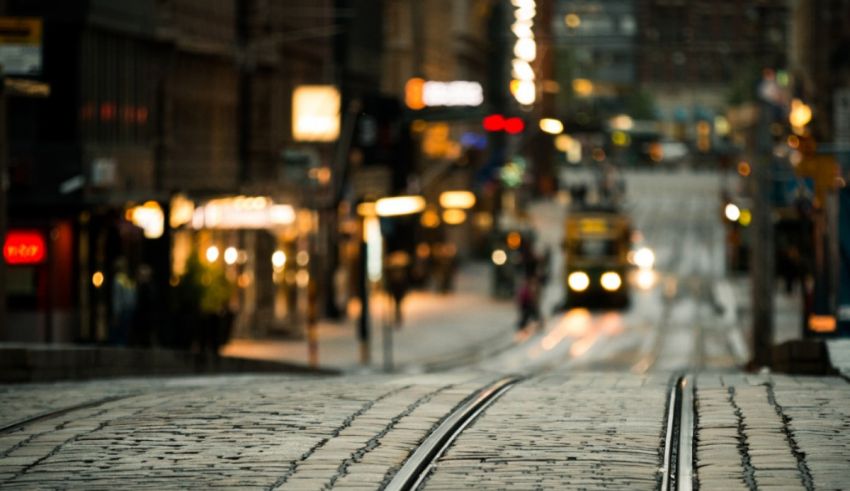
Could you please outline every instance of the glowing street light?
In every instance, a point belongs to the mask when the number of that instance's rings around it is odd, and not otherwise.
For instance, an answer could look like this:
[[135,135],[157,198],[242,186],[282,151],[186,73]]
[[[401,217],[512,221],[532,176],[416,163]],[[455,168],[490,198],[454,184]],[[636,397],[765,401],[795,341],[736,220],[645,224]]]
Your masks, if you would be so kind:
[[440,205],[444,208],[469,209],[475,205],[476,199],[474,193],[467,191],[446,191],[441,193],[439,199]]
[[292,113],[293,117],[293,136],[296,141],[311,141],[328,142],[336,140],[339,134],[340,126],[340,105],[341,97],[339,91],[336,87],[328,85],[306,85],[296,87],[293,93]]
[[238,259],[239,254],[236,248],[231,246],[225,249],[224,254],[224,262],[228,265],[232,265],[236,263]]
[[271,255],[271,260],[273,267],[277,272],[283,269],[286,263],[287,258],[285,253],[281,250],[277,250]]
[[442,218],[443,222],[449,225],[457,225],[461,224],[465,221],[467,216],[465,211],[461,209],[448,209],[443,211]]
[[420,196],[398,196],[379,199],[375,204],[375,211],[378,216],[383,217],[400,216],[414,214],[420,212],[425,209],[425,200]]
[[514,46],[514,55],[519,59],[530,63],[534,61],[536,57],[536,42],[530,38],[519,38]]
[[625,114],[621,114],[611,118],[610,123],[611,128],[616,130],[627,131],[633,129],[634,124],[633,119],[629,116]]
[[812,111],[810,107],[799,99],[792,99],[790,114],[789,112],[789,121],[794,128],[802,128],[810,122],[812,118]]
[[572,87],[574,92],[579,96],[588,96],[592,94],[594,90],[594,86],[591,80],[581,78],[577,78],[572,81]]
[[511,90],[518,103],[525,105],[530,105],[534,103],[536,99],[536,86],[534,82],[529,80],[513,80],[511,84]]
[[214,246],[210,246],[206,249],[205,256],[208,262],[213,263],[217,260],[220,254],[219,247],[212,245]]
[[552,118],[544,118],[539,121],[539,126],[542,131],[549,134],[557,135],[563,132],[563,124],[560,120]]
[[164,231],[164,213],[160,205],[154,201],[147,201],[142,205],[131,208],[127,211],[127,215],[132,223],[142,228],[144,236],[149,239],[155,239],[161,237]]

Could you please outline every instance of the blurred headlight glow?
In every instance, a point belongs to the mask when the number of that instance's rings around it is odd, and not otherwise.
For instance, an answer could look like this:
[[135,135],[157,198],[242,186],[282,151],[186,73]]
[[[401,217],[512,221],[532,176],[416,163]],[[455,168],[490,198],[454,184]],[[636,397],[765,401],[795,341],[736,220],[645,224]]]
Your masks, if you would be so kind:
[[587,289],[590,283],[589,278],[587,274],[579,271],[571,273],[568,277],[568,286],[573,290],[577,292],[581,292]]
[[647,269],[637,272],[636,279],[637,286],[642,290],[648,290],[654,286],[656,282],[657,277],[655,272]]
[[740,211],[739,207],[732,203],[726,205],[724,212],[726,217],[730,221],[734,222],[738,220],[740,216]]
[[600,283],[603,288],[608,291],[615,291],[619,289],[622,283],[620,275],[615,272],[610,272],[610,271],[603,274],[600,279]]
[[507,256],[506,251],[499,249],[493,251],[491,258],[494,264],[500,266],[505,264],[507,260]]
[[635,252],[634,257],[634,262],[639,268],[644,269],[650,269],[654,266],[655,256],[651,249],[643,247]]

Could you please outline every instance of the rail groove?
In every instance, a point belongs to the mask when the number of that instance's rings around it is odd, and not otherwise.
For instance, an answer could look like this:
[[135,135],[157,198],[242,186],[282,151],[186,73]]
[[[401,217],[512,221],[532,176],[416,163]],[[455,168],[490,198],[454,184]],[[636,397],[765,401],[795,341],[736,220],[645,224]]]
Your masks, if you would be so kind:
[[0,435],[14,431],[20,428],[36,422],[53,418],[58,417],[67,413],[83,409],[93,408],[107,403],[135,396],[136,394],[122,394],[88,401],[78,404],[40,413],[35,415],[23,418],[0,426]]
[[691,491],[693,487],[693,464],[694,392],[693,388],[694,378],[686,375],[678,376],[670,390],[666,428],[665,444],[663,460],[661,491]]
[[421,485],[440,457],[467,426],[473,422],[482,412],[523,378],[515,376],[507,376],[479,390],[476,395],[454,410],[419,446],[407,460],[384,489],[390,491],[415,490]]

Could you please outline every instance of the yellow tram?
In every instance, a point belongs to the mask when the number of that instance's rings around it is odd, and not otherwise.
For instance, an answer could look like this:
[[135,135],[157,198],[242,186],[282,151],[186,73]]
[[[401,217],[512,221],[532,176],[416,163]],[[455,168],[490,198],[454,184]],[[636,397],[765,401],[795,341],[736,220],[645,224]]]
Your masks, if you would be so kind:
[[630,266],[628,259],[628,254],[631,248],[631,223],[627,216],[615,208],[609,207],[586,207],[572,210],[565,221],[563,248],[565,263],[564,277],[566,293],[565,306],[570,307],[603,305],[623,308],[629,304],[630,300],[627,276]]

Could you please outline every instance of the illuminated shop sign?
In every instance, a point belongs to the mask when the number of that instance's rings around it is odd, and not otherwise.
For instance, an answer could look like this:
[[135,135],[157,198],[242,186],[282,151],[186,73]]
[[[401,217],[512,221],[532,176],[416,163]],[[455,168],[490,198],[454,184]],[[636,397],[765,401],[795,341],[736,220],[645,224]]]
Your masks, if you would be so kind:
[[293,93],[292,112],[293,136],[296,141],[323,142],[330,142],[336,140],[339,135],[340,123],[340,109],[341,99],[339,91],[336,87],[328,85],[306,85],[297,87]]
[[10,230],[7,234],[3,248],[3,255],[7,264],[12,265],[30,265],[43,263],[46,257],[46,245],[44,235],[38,231]]
[[296,216],[295,211],[291,205],[275,204],[271,198],[260,196],[238,196],[212,200],[203,205],[196,208],[193,213],[192,224],[193,229],[270,229],[290,225],[294,223]]
[[484,102],[483,89],[479,82],[471,81],[453,81],[449,82],[429,81],[419,78],[411,78],[405,85],[405,102],[409,109],[418,110],[426,107],[447,106],[479,106]]

